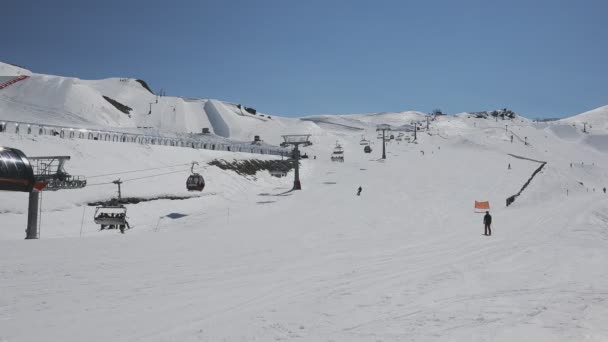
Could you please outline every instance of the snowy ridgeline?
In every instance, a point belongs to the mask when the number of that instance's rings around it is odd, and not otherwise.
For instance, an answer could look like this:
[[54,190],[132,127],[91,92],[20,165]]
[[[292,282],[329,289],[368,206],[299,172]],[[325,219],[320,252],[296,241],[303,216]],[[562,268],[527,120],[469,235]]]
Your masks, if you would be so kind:
[[[28,155],[71,155],[65,169],[72,174],[88,176],[87,188],[42,193],[41,240],[24,240],[28,194],[0,192],[0,341],[60,340],[65,341],[261,341],[284,340],[321,341],[508,341],[517,340],[564,341],[608,341],[608,275],[605,271],[608,258],[608,196],[601,189],[608,185],[607,132],[597,122],[587,134],[577,122],[534,123],[525,119],[499,120],[469,117],[465,115],[439,117],[417,134],[416,143],[392,140],[386,146],[387,160],[381,161],[381,140],[376,139],[375,125],[384,123],[401,126],[425,119],[420,113],[385,113],[310,117],[305,120],[234,116],[234,122],[225,121],[232,139],[237,124],[243,123],[240,133],[257,131],[266,139],[288,133],[311,133],[313,145],[302,150],[310,157],[301,161],[302,191],[291,192],[293,170],[284,178],[273,178],[268,171],[239,173],[207,164],[214,160],[238,161],[232,165],[247,165],[246,159],[279,160],[277,156],[76,139],[20,134],[0,134],[0,146],[18,147]],[[131,229],[123,235],[115,230],[102,230],[93,221],[94,208],[86,204],[115,197],[117,188],[110,181],[121,177],[125,197],[188,199],[148,201],[127,205]],[[200,163],[194,170],[205,177],[206,187],[201,193],[187,192],[185,183],[192,160]],[[493,222],[492,237],[483,236],[482,215],[474,213],[473,202],[489,201]],[[528,159],[548,162],[510,207],[505,206],[506,198],[518,192],[540,165]],[[343,147],[344,163],[330,161],[336,141]],[[110,97],[136,110],[137,106],[109,92]],[[371,143],[372,153],[363,153],[362,136]],[[28,115],[54,116],[43,110]],[[8,102],[0,90],[0,108]]]

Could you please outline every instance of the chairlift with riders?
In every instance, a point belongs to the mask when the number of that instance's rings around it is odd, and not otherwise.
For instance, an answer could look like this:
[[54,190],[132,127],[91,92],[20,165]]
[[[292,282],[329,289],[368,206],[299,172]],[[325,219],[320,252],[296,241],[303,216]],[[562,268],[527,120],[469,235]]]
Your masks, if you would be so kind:
[[94,214],[94,223],[101,225],[100,230],[109,229],[120,229],[120,232],[124,234],[125,229],[129,229],[131,228],[127,220],[127,208],[122,204],[121,187],[122,181],[119,179],[112,182],[118,186],[118,198],[113,200],[108,204],[103,204],[97,207]]
[[94,222],[101,226],[100,230],[109,229],[120,229],[120,232],[124,234],[125,228],[130,229],[129,223],[127,221],[127,208],[121,204],[117,203],[113,205],[104,205],[96,207],[96,210],[94,216]]
[[336,146],[335,146],[331,156],[331,161],[338,162],[344,162],[344,151],[342,147],[339,143],[340,142],[336,141]]

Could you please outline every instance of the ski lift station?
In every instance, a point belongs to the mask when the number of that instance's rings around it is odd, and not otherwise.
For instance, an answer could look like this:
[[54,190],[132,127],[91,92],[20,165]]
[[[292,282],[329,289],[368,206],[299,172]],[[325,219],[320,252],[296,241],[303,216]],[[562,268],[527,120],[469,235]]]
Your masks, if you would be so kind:
[[32,167],[28,159],[23,152],[17,149],[4,147],[0,147],[0,190],[8,191],[29,192],[34,188],[35,179]]

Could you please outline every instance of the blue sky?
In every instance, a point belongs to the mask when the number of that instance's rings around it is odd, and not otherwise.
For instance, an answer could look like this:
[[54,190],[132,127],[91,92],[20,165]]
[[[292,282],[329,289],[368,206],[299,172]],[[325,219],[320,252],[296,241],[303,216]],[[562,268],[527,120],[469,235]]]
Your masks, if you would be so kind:
[[412,110],[428,112],[436,108],[451,113],[508,107],[530,118],[568,116],[608,104],[608,0],[564,1],[560,0],[374,1],[337,0],[211,1],[165,1],[7,0],[1,5],[2,19],[0,61],[21,65],[35,72],[91,79],[111,77],[131,77],[145,79],[155,91],[163,87],[168,95],[214,98],[245,104],[267,113],[289,116]]

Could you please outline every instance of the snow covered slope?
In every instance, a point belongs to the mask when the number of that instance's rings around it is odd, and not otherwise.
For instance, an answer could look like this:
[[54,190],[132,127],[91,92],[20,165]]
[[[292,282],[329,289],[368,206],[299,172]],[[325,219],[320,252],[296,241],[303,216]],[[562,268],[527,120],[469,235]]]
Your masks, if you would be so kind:
[[18,76],[23,75],[28,76],[32,74],[29,70],[10,64],[0,62],[0,77],[3,76]]
[[[34,119],[79,120],[80,124],[117,125],[145,124],[177,127],[207,125],[220,134],[243,137],[257,131],[265,139],[277,139],[284,133],[310,133],[314,145],[302,149],[310,158],[302,160],[302,191],[290,192],[293,172],[286,178],[274,178],[264,171],[248,177],[205,164],[214,159],[248,159],[251,154],[1,133],[0,146],[18,147],[28,155],[71,155],[66,171],[89,177],[86,189],[42,193],[41,240],[23,240],[27,214],[27,194],[0,192],[0,341],[293,341],[608,341],[608,273],[608,195],[601,190],[608,185],[607,142],[590,143],[590,137],[602,137],[600,133],[586,134],[566,123],[538,124],[522,118],[507,120],[476,119],[464,115],[439,117],[418,133],[416,143],[389,141],[386,161],[380,158],[382,148],[375,131],[375,124],[401,125],[426,119],[416,112],[307,117],[302,120],[246,114],[233,104],[212,100],[160,97],[163,116],[114,113],[111,108],[96,117],[77,111],[76,99],[70,100],[71,115],[49,97],[48,104],[56,104],[57,113],[45,106],[37,112],[22,109]],[[151,198],[165,195],[191,197],[183,200],[158,200],[127,205],[129,219],[134,228],[122,235],[115,231],[100,231],[92,219],[94,209],[85,203],[111,198],[117,190],[111,181],[121,177],[123,195]],[[144,113],[148,104],[135,98],[147,96],[135,80],[81,81],[49,78],[45,81],[58,87],[88,84],[79,92],[97,91]],[[199,161],[207,186],[201,194],[187,193],[184,183],[192,160]],[[483,236],[482,216],[473,211],[474,200],[489,200],[494,221],[492,237]],[[505,207],[505,199],[519,191],[539,165],[535,160],[548,162],[511,206]],[[336,140],[344,147],[345,163],[329,161]],[[362,135],[371,141],[372,154],[364,153],[360,141]],[[24,108],[21,103],[4,100],[1,104]],[[6,98],[30,101],[16,93]],[[170,100],[179,106],[173,118]],[[354,195],[360,185],[363,189],[361,196]]]
[[606,106],[600,107],[593,110],[576,115],[565,119],[559,120],[560,122],[580,125],[581,127],[585,122],[588,126],[590,132],[599,131],[605,134],[608,134],[608,105]]
[[[0,63],[0,75],[31,75],[28,79],[0,90],[0,120],[7,120],[69,126],[87,128],[128,128],[133,129],[150,127],[163,131],[183,133],[200,133],[203,128],[209,128],[211,132],[223,137],[244,141],[252,141],[254,135],[260,135],[260,131],[268,131],[267,126],[273,131],[289,122],[295,125],[300,120],[290,119],[275,120],[263,114],[251,114],[233,104],[215,100],[182,98],[167,96],[157,96],[146,89],[142,82],[134,79],[114,78],[93,81],[32,73],[5,63]],[[129,108],[127,113],[121,111],[103,97],[105,96]],[[279,142],[280,137],[273,137],[275,143]]]

